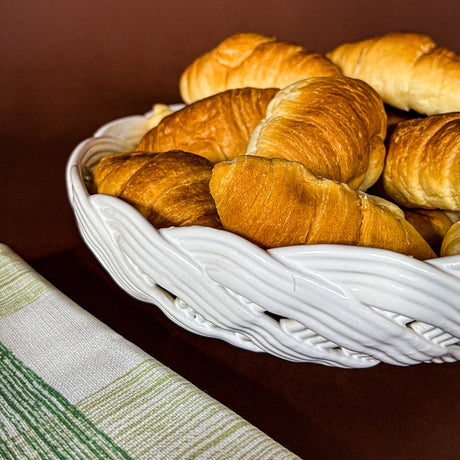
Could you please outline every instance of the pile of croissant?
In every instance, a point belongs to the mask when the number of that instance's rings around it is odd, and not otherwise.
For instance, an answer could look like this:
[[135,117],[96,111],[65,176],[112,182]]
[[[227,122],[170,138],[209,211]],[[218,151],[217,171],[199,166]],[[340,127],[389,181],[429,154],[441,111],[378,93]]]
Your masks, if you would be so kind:
[[325,55],[311,51],[299,45],[255,33],[234,34],[198,58],[181,74],[179,88],[185,107],[174,112],[159,104],[154,107],[151,128],[132,151],[108,155],[98,163],[93,173],[95,192],[116,196],[130,203],[156,227],[202,225],[234,232],[264,248],[320,243],[353,245],[388,249],[423,260],[460,252],[460,57],[423,34],[397,32],[353,43],[345,43]]

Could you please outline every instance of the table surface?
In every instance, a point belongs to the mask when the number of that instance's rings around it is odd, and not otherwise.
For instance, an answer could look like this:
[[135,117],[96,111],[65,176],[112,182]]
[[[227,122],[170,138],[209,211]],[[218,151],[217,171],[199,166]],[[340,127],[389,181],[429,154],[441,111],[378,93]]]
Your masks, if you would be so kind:
[[128,7],[124,2],[60,2],[48,0],[37,5],[33,1],[8,2],[3,6],[0,51],[5,72],[0,72],[2,149],[0,175],[0,241],[7,244],[65,294],[128,339],[251,422],[303,458],[380,459],[452,459],[460,457],[459,421],[460,403],[457,394],[460,372],[460,363],[398,367],[381,364],[366,370],[346,370],[310,364],[291,363],[268,355],[248,352],[218,340],[193,335],[172,323],[155,307],[132,299],[115,285],[80,239],[66,195],[64,177],[65,164],[74,146],[104,123],[122,116],[147,112],[155,102],[178,103],[178,76],[192,59],[235,31],[258,31],[303,44],[323,53],[340,43],[395,30],[416,30],[430,34],[439,43],[460,53],[457,22],[460,6],[456,0],[435,3],[426,1],[382,2],[354,1],[346,5],[338,1],[291,1],[287,9],[285,2],[187,1],[150,2],[138,0]]

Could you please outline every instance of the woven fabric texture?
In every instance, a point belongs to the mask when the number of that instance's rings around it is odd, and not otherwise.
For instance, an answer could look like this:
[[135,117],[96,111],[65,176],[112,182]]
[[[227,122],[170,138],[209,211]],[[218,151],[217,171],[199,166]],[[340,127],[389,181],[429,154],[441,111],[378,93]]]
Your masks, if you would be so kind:
[[38,274],[7,246],[0,244],[0,457],[5,459],[54,458],[79,459],[93,458],[102,459],[199,459],[293,459],[297,457],[251,424],[125,339],[70,300]]

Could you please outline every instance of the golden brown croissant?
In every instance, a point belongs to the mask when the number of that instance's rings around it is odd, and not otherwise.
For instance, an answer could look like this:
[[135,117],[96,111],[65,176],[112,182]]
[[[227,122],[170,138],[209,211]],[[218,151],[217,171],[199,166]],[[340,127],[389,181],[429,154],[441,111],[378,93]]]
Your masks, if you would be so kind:
[[441,256],[448,256],[460,254],[460,222],[457,222],[451,226],[447,232],[443,240],[441,248]]
[[412,109],[420,113],[428,115],[456,111],[460,111],[460,56],[445,48],[437,46],[429,36],[418,33],[393,32],[388,34],[352,43],[346,43],[339,46],[326,55],[340,68],[343,74],[350,77],[359,78],[370,84],[381,96],[385,102],[399,109],[408,110]]
[[436,256],[422,237],[404,218],[403,212],[393,204],[352,189],[346,185],[329,180],[315,178],[302,163],[281,159],[270,159],[254,156],[243,156],[231,161],[221,162],[214,166],[210,183],[210,187],[223,227],[265,248],[305,244],[328,243],[376,247],[407,254],[423,260]]
[[443,114],[409,120],[398,124],[390,139],[383,176],[383,182],[386,193],[391,199],[401,206],[412,208],[440,209],[456,211],[460,210],[460,112],[455,113]]
[[139,152],[115,154],[103,158],[97,165],[93,174],[94,181],[97,193],[106,194],[119,197],[133,206],[157,228],[173,226],[182,226],[199,225],[217,228],[221,227],[214,203],[209,191],[209,183],[212,167],[211,163],[204,158],[192,153],[177,151],[156,154]]
[[448,230],[458,219],[458,217],[454,217],[454,213],[438,210],[414,209],[404,211],[405,217],[423,237],[437,254],[439,254],[442,242]]
[[195,60],[181,75],[179,86],[182,99],[187,103],[192,102],[228,89],[247,87],[270,88],[282,88],[296,81],[311,77],[340,75],[340,71],[324,56],[293,43],[278,40],[272,37],[255,33],[241,33],[230,36],[213,49]]
[[135,150],[141,151],[158,152],[173,150],[182,150],[194,153],[204,157],[213,163],[220,161],[234,158],[245,153],[251,134],[260,121],[264,117],[267,106],[278,90],[270,89],[243,88],[226,91],[192,103],[162,119],[157,126],[145,134]]
[[153,129],[155,127],[160,123],[162,119],[171,114],[174,112],[168,105],[158,103],[153,106],[151,113],[148,117],[149,123],[149,129]]
[[386,150],[384,145],[387,118],[383,102],[376,92],[367,84],[360,80],[344,77],[318,77],[299,81],[279,91],[267,108],[266,116],[254,131],[248,147],[248,153],[270,158],[282,158],[303,163],[315,176],[326,178],[345,183],[356,189],[365,190],[376,182],[383,169]]

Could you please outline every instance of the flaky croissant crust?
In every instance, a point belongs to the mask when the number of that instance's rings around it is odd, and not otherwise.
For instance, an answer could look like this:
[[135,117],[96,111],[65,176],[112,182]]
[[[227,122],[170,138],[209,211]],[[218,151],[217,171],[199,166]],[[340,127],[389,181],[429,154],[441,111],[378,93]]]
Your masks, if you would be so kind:
[[375,183],[383,170],[385,155],[384,141],[386,134],[387,118],[383,102],[376,92],[367,84],[360,80],[344,77],[318,77],[299,81],[279,91],[268,106],[266,116],[253,132],[248,148],[248,153],[269,158],[282,158],[303,163],[316,176],[330,179],[349,184],[353,188],[365,190]]
[[271,88],[264,89],[252,88],[227,90],[223,92],[192,103],[162,119],[158,125],[145,134],[135,149],[139,151],[158,152],[163,152],[171,150],[181,150],[191,152],[204,157],[213,163],[234,158],[245,153],[252,132],[265,115],[267,106],[278,90]]
[[434,251],[439,255],[442,242],[447,232],[450,228],[460,217],[460,216],[455,216],[455,214],[440,210],[414,209],[409,209],[404,211],[405,217],[423,237]]
[[438,46],[429,36],[420,33],[406,32],[393,32],[387,34],[352,43],[344,43],[328,53],[327,57],[338,66],[345,76],[362,79],[371,85],[380,95],[386,103],[402,110],[414,110],[420,113],[429,115],[456,111],[460,111],[460,56],[447,48]]
[[452,225],[447,232],[442,242],[441,249],[441,256],[448,256],[460,254],[460,221]]
[[392,203],[352,189],[346,185],[329,180],[315,178],[302,163],[281,159],[271,159],[254,156],[242,156],[234,160],[219,163],[214,166],[210,183],[210,187],[223,227],[248,239],[265,248],[278,247],[301,244],[332,243],[382,248],[410,255],[420,259],[428,259],[436,256],[424,239],[405,219],[402,211]]
[[179,84],[181,96],[185,103],[189,103],[229,89],[246,87],[269,88],[283,88],[296,81],[311,77],[340,75],[338,68],[322,55],[290,42],[280,41],[273,37],[255,33],[239,33],[231,36],[222,41],[219,45],[196,59],[185,70],[181,76]]
[[396,127],[390,139],[383,176],[383,184],[387,195],[399,205],[411,208],[418,207],[429,209],[441,209],[455,211],[460,210],[460,112],[435,115],[423,118],[417,118],[399,123]]
[[172,151],[154,154],[142,152],[119,153],[107,156],[98,163],[93,173],[94,183],[97,193],[105,194],[121,198],[132,205],[157,228],[173,226],[182,226],[199,225],[217,228],[221,228],[214,202],[209,191],[209,182],[211,175],[212,165],[207,159],[191,153],[179,151]]

